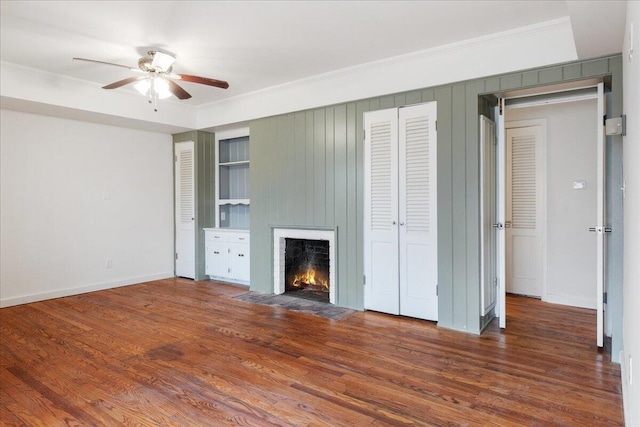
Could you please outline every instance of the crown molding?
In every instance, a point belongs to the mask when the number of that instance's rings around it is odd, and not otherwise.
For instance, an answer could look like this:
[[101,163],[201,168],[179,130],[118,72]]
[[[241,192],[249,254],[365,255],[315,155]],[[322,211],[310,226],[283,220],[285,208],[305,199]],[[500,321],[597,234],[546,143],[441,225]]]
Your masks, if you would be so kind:
[[577,56],[569,17],[564,17],[545,22],[384,59],[313,76],[207,104],[198,107],[198,126],[202,129],[269,116],[372,97],[429,87],[497,74],[575,60]]

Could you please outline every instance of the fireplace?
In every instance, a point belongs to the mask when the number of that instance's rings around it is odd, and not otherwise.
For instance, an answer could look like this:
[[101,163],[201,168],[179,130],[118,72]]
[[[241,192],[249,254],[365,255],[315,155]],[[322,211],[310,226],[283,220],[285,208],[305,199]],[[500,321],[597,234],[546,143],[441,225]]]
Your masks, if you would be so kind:
[[273,228],[274,254],[274,294],[280,294],[287,293],[309,299],[335,304],[335,300],[337,285],[335,278],[335,230],[317,229]]
[[294,296],[328,303],[330,286],[329,273],[329,242],[325,240],[317,240],[285,238],[285,293]]

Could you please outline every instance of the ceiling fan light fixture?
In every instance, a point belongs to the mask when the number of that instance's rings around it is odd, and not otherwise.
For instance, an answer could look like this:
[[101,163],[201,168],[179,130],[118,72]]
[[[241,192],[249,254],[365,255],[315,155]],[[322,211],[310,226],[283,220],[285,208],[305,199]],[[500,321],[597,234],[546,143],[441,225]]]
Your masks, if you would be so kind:
[[160,77],[156,77],[153,81],[153,89],[157,95],[159,99],[165,99],[171,96],[172,94],[169,87],[169,83],[165,79]]
[[134,88],[140,93],[144,96],[146,96],[151,86],[151,84],[150,79],[144,79],[142,80],[141,80],[135,84],[134,83]]
[[170,69],[175,59],[174,57],[165,53],[158,51],[154,52],[152,51],[148,53],[153,57],[151,65],[156,72],[168,72]]

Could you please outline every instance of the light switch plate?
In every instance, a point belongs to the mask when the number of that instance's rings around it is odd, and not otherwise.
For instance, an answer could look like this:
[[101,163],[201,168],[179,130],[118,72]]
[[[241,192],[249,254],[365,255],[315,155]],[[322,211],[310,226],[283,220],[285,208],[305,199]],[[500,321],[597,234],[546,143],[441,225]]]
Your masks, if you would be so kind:
[[575,190],[581,190],[586,189],[587,185],[587,182],[584,180],[576,180],[578,181],[573,181],[573,183],[572,188]]

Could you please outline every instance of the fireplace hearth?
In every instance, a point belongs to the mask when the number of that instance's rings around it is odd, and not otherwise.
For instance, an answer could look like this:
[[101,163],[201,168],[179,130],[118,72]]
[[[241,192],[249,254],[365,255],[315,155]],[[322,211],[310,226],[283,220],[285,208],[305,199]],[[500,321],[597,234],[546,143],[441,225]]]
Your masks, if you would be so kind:
[[329,303],[329,292],[330,288],[329,269],[330,261],[328,240],[318,240],[291,238],[285,238],[285,293],[292,296]]

